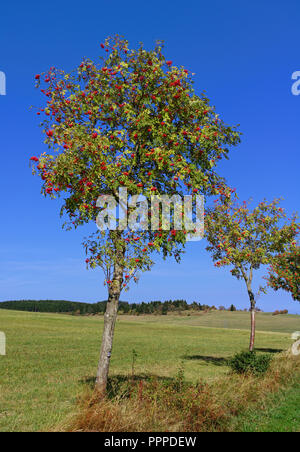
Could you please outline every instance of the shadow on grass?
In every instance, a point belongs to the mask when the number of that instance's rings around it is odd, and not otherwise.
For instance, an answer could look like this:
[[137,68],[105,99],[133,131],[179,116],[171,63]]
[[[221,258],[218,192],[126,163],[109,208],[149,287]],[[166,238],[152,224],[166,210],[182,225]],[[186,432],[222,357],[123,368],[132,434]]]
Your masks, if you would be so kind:
[[216,366],[227,366],[228,364],[228,359],[221,357],[217,357],[201,355],[186,355],[182,357],[182,359],[187,360],[196,360],[203,361],[207,363],[212,364]]
[[284,351],[284,349],[280,349],[266,348],[255,348],[256,352],[257,351],[268,353],[280,353]]
[[[107,394],[109,398],[113,398],[117,396],[125,397],[129,397],[131,391],[133,387],[137,387],[140,382],[144,382],[151,383],[155,386],[156,382],[163,385],[167,386],[175,384],[176,380],[175,378],[167,377],[163,377],[155,375],[150,374],[132,375],[114,375],[109,377],[108,381],[107,390]],[[80,384],[86,385],[93,389],[95,385],[95,377],[86,377],[80,380]]]

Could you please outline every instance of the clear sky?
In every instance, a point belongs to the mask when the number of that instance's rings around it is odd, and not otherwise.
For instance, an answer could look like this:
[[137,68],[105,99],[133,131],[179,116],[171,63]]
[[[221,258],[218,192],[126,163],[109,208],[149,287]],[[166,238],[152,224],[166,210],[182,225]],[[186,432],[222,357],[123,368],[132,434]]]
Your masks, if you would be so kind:
[[[34,87],[34,75],[54,66],[70,71],[85,56],[97,59],[100,54],[99,44],[109,35],[118,34],[124,35],[134,47],[141,41],[150,49],[157,38],[165,41],[165,55],[177,65],[184,65],[195,74],[195,89],[199,94],[204,90],[225,121],[230,124],[239,124],[243,135],[241,144],[231,152],[229,161],[219,167],[231,186],[236,187],[242,200],[253,196],[255,202],[263,198],[284,197],[283,205],[289,213],[299,209],[299,190],[300,96],[291,95],[292,73],[300,70],[299,39],[300,0],[253,0],[249,2],[238,0],[191,0],[187,2],[156,0],[150,2],[113,0],[65,1],[53,0],[48,2],[30,1],[1,2],[0,51],[0,70],[7,75],[7,95],[0,97],[0,135],[1,163],[0,194],[1,210],[0,237],[0,300],[25,298],[94,301],[106,299],[106,292],[101,271],[86,271],[81,243],[86,230],[71,232],[62,231],[58,202],[44,199],[40,194],[40,180],[31,175],[28,160],[32,155],[38,155],[45,149],[37,117],[28,107],[39,104],[39,94]],[[203,303],[228,306],[231,302],[240,308],[248,307],[247,293],[243,284],[231,276],[228,267],[222,270],[214,268],[203,242],[189,244],[183,262],[179,265],[172,261],[158,262],[151,273],[143,275],[138,285],[122,296],[124,300],[135,301],[180,298]],[[291,312],[300,313],[300,304],[292,300],[290,296],[281,291],[261,296],[257,305],[266,311],[287,308]]]

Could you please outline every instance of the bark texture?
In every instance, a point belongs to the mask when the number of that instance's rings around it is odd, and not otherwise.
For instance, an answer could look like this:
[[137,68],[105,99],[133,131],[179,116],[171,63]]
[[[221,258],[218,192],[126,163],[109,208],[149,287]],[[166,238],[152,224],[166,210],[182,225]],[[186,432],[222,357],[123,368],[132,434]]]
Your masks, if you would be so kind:
[[109,371],[110,361],[112,350],[114,333],[119,303],[123,280],[123,273],[124,269],[122,265],[122,259],[124,255],[124,250],[116,250],[116,262],[114,266],[114,270],[112,282],[110,286],[108,300],[104,317],[104,325],[101,348],[96,380],[96,389],[102,392],[106,392]]
[[254,350],[255,337],[256,325],[256,318],[255,301],[253,293],[251,289],[249,290],[248,288],[248,290],[250,301],[251,310],[250,308],[251,318],[251,324],[250,343],[249,350],[252,351]]
[[251,326],[249,351],[253,351],[254,349],[255,338],[256,324],[256,303],[254,295],[252,289],[253,271],[253,267],[251,266],[250,268],[249,275],[247,275],[245,270],[241,267],[240,268],[242,274],[246,284],[250,301]]

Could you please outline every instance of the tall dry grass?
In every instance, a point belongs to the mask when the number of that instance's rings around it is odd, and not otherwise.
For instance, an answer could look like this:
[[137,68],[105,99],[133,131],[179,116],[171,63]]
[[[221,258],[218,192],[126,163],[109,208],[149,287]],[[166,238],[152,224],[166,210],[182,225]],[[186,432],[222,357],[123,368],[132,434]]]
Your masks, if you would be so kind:
[[237,417],[250,408],[265,409],[269,394],[284,390],[300,379],[300,357],[283,354],[274,358],[270,369],[264,377],[244,376],[229,374],[210,383],[200,382],[196,384],[185,383],[182,371],[175,380],[166,380],[155,378],[146,378],[130,377],[121,381],[112,379],[108,395],[104,397],[98,393],[89,394],[83,397],[79,404],[77,413],[60,426],[59,430],[69,431],[102,432],[197,432],[230,431],[234,429],[234,424]]

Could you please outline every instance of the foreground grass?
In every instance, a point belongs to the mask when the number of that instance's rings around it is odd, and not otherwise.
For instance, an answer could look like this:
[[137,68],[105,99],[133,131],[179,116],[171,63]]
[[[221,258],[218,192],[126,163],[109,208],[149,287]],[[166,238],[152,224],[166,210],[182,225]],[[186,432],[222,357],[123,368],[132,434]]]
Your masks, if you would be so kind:
[[[101,341],[102,325],[102,317],[77,317],[62,315],[19,312],[0,310],[0,331],[5,331],[7,338],[7,356],[0,356],[0,431],[38,431],[51,429],[73,411],[77,400],[93,383]],[[249,321],[248,313],[226,313],[227,322],[233,321],[238,329],[222,328],[218,322],[223,321],[216,317],[215,321],[217,328],[199,325],[206,320],[204,316],[160,316],[120,317],[117,326],[111,368],[112,376],[121,379],[132,373],[133,349],[137,354],[137,359],[134,365],[134,375],[152,375],[163,378],[174,379],[183,362],[186,381],[195,382],[200,379],[210,381],[229,372],[225,359],[248,346],[249,334],[247,330],[243,330]],[[299,316],[281,316],[281,332],[271,332],[273,318],[277,323],[277,318],[270,316],[257,327],[265,330],[257,333],[256,345],[258,349],[265,350],[274,353],[285,350],[291,345],[290,332],[299,329]],[[298,327],[294,325],[298,319]],[[237,314],[240,319],[237,323]]]
[[300,384],[299,381],[288,389],[280,391],[270,397],[264,410],[260,410],[252,409],[248,410],[237,420],[236,429],[243,432],[300,432]]
[[[292,401],[295,391],[294,385],[299,384],[300,370],[300,358],[283,353],[272,360],[272,366],[265,375],[260,377],[229,374],[209,383],[200,382],[193,384],[184,381],[182,373],[173,381],[137,378],[121,382],[118,386],[112,385],[107,397],[95,392],[80,403],[78,412],[60,427],[62,431],[107,432],[221,432],[246,431],[297,431],[300,425],[300,408],[295,399],[292,406]],[[275,406],[275,414],[270,407],[270,394],[274,398],[283,397],[283,393],[288,393],[288,398],[280,400]],[[253,424],[254,430],[245,428],[251,425],[251,413],[256,413],[256,418]],[[241,423],[245,419],[245,426]]]

